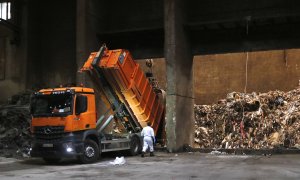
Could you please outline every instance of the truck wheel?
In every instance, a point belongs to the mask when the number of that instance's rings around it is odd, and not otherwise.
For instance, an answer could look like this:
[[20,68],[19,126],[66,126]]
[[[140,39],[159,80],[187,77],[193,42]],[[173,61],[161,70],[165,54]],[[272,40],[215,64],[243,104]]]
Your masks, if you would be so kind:
[[135,135],[134,138],[133,136],[130,143],[130,147],[129,154],[132,156],[134,156],[140,153],[141,149],[141,146],[139,138],[138,139]]
[[85,139],[84,145],[84,149],[83,154],[79,156],[79,160],[80,162],[85,164],[90,163],[96,162],[98,160],[100,152],[99,147],[95,141],[88,139],[86,141]]
[[43,158],[44,161],[48,164],[55,164],[60,162],[61,158]]

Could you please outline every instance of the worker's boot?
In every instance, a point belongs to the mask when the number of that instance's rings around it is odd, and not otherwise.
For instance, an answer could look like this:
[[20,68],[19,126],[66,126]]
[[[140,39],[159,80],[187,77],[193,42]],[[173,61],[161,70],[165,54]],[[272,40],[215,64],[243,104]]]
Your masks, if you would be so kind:
[[150,156],[154,156],[154,153],[152,152],[150,152]]
[[144,152],[142,152],[141,155],[141,157],[144,157]]

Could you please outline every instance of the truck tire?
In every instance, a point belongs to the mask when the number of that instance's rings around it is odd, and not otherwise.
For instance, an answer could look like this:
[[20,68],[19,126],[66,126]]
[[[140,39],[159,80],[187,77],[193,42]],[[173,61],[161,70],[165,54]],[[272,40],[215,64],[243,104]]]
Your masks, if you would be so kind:
[[83,154],[79,156],[79,161],[84,164],[92,163],[97,161],[99,157],[100,153],[99,147],[97,143],[94,141],[90,139],[88,139],[84,141],[84,147]]
[[60,162],[61,158],[48,158],[44,157],[43,160],[48,164],[56,164]]
[[129,155],[133,156],[138,155],[141,151],[141,144],[139,138],[135,136],[134,135],[131,139],[130,146]]

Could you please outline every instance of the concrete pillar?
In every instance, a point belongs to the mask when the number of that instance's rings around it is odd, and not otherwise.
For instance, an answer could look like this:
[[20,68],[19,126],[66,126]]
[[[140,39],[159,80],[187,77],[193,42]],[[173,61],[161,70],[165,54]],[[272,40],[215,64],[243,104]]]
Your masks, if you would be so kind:
[[[95,0],[77,0],[77,9],[76,42],[76,57],[77,69],[79,70],[87,59],[91,52],[98,51],[102,44],[100,44],[97,36],[97,32],[102,28],[101,25],[104,18],[103,17],[102,12],[105,6],[103,1]],[[87,87],[92,87],[92,84],[88,76],[84,73],[77,73],[76,80],[78,85],[82,83]]]
[[165,51],[167,78],[167,95],[166,100],[167,102],[166,119],[167,147],[168,151],[173,152],[182,150],[184,145],[193,145],[194,129],[194,112],[193,107],[194,103],[193,92],[193,57],[188,36],[188,33],[184,27],[185,17],[185,8],[184,0],[165,0],[164,2],[165,34]]
[[[87,1],[85,0],[77,0],[77,5],[76,32],[76,59],[77,69],[79,70],[82,66],[88,56],[86,40],[87,38],[86,34],[87,28]],[[78,85],[82,83],[84,84],[86,83],[86,79],[84,74],[82,73],[77,73],[76,76],[76,84]]]

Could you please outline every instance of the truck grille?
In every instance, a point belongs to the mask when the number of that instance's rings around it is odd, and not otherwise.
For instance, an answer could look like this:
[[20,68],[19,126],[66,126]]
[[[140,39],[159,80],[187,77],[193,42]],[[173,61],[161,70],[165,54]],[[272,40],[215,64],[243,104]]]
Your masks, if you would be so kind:
[[35,137],[37,140],[48,141],[56,141],[60,139],[64,136],[65,132],[64,131],[64,126],[38,126],[34,128],[34,133]]

